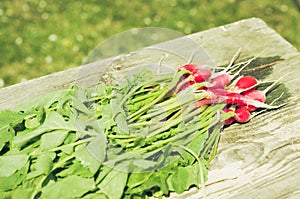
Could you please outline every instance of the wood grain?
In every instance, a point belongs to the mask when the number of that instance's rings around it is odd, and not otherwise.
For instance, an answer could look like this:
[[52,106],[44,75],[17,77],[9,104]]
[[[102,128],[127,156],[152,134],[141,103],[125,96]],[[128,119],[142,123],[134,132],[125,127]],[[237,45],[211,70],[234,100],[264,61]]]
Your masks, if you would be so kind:
[[[292,97],[300,96],[300,81],[299,77],[300,71],[300,54],[294,47],[261,20],[256,18],[251,18],[191,35],[152,46],[124,55],[96,62],[39,78],[23,83],[0,89],[0,109],[12,108],[25,101],[46,92],[67,87],[72,84],[77,84],[88,87],[104,83],[109,84],[133,72],[146,67],[155,71],[160,70],[164,71],[173,70],[182,64],[187,62],[193,53],[197,51],[197,56],[194,61],[214,67],[227,64],[239,48],[243,51],[239,60],[256,56],[261,53],[260,57],[270,58],[275,56],[281,60],[271,66],[271,73],[264,76],[265,80],[275,80],[287,74],[281,82],[287,93]],[[235,124],[223,130],[217,156],[212,165],[205,191],[194,188],[180,195],[171,194],[169,198],[260,198],[264,199],[285,198],[300,198],[300,105],[295,102],[277,110],[270,111],[257,116],[249,123],[242,125]],[[164,55],[163,67],[159,68],[158,63]]]
[[[234,125],[224,130],[221,137],[217,158],[213,161],[208,180],[207,185],[205,190],[192,189],[188,192],[178,196],[175,194],[170,197],[172,198],[259,198],[263,199],[270,198],[300,198],[300,108],[299,103],[293,103],[286,107],[260,115],[253,119],[250,123],[241,125]],[[256,19],[252,19],[207,31],[201,33],[202,38],[209,38],[214,37],[213,41],[208,43],[212,46],[220,46],[226,48],[226,51],[233,52],[230,50],[241,46],[243,52],[247,55],[255,55],[263,49],[268,47],[263,56],[268,57],[279,56],[284,60],[274,65],[272,73],[265,79],[272,80],[277,79],[286,74],[289,73],[284,79],[284,84],[288,89],[292,96],[299,96],[300,79],[298,77],[300,73],[300,57],[297,50],[261,21]],[[218,50],[212,51],[211,47],[207,47],[210,55],[214,58],[216,63],[222,65],[228,54],[221,50],[220,56],[217,56]],[[215,35],[210,33],[211,31],[219,32]],[[223,46],[228,44],[229,48]]]

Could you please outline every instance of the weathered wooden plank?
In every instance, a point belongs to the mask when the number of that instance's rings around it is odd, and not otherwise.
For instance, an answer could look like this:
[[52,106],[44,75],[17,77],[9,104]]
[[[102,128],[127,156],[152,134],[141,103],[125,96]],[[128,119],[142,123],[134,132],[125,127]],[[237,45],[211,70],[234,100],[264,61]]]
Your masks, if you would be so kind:
[[[0,89],[0,109],[11,108],[25,100],[30,99],[41,94],[52,90],[64,88],[75,83],[85,86],[94,86],[100,82],[109,83],[137,70],[146,67],[158,71],[158,63],[163,54],[169,55],[163,60],[163,69],[173,70],[180,65],[187,62],[193,51],[199,51],[194,61],[215,66],[227,64],[238,49],[242,48],[241,59],[256,56],[261,53],[260,57],[281,60],[272,66],[268,74],[263,74],[266,70],[259,70],[267,81],[277,79],[283,75],[289,73],[284,79],[283,86],[291,96],[300,96],[300,81],[298,77],[300,73],[300,54],[296,49],[262,21],[260,19],[252,18],[184,37],[145,48],[126,55],[108,59],[60,72],[23,83]],[[210,198],[297,198],[300,194],[300,140],[300,105],[295,103],[286,107],[259,115],[247,124],[241,125],[237,124],[225,129],[221,137],[218,154],[209,173],[209,179],[205,190],[193,189],[179,196],[172,193],[171,198],[199,198],[203,197]]]
[[[300,121],[300,108],[299,104],[294,104],[284,108],[261,115],[252,120],[250,123],[242,125],[234,125],[224,130],[220,142],[218,155],[215,160],[209,173],[209,180],[205,191],[192,190],[180,196],[172,195],[172,198],[202,198],[205,194],[205,198],[295,198],[299,197],[300,189]],[[298,77],[300,73],[300,56],[296,49],[289,44],[271,29],[266,26],[260,21],[254,20],[251,27],[247,27],[243,21],[235,23],[238,26],[233,25],[225,26],[214,30],[219,33],[211,35],[210,30],[201,33],[203,37],[210,38],[212,42],[207,43],[208,47],[203,46],[215,60],[219,64],[223,64],[228,54],[233,49],[241,46],[245,54],[254,56],[264,48],[269,47],[262,56],[269,57],[273,57],[277,56],[281,57],[283,61],[275,65],[272,72],[266,79],[276,79],[289,72],[292,72],[284,78],[284,84],[293,96],[299,96],[299,91],[300,81]],[[215,51],[211,47],[216,47]],[[225,49],[225,51],[219,49]]]
[[174,196],[174,198],[201,198],[205,193],[207,198],[286,198],[299,195],[300,191],[299,185],[300,181],[300,145],[299,130],[300,108],[299,105],[295,107],[294,106],[286,107],[274,112],[262,115],[249,123],[242,126],[236,124],[223,132],[219,148],[219,153],[213,164],[209,174],[209,179],[205,192],[202,192],[197,190],[193,190],[181,196]]

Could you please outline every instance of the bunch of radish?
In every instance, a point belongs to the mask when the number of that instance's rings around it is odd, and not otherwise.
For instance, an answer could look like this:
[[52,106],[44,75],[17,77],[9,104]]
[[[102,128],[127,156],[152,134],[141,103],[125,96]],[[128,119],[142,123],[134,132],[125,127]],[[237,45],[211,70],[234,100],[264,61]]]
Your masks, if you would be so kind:
[[198,101],[195,105],[199,107],[205,105],[220,103],[226,103],[226,107],[224,110],[225,113],[231,113],[231,117],[225,120],[225,125],[229,125],[235,121],[239,123],[244,123],[248,122],[251,118],[251,112],[263,108],[267,109],[278,108],[278,106],[272,106],[265,103],[266,99],[266,93],[274,86],[276,82],[275,82],[263,91],[257,90],[257,85],[261,83],[255,77],[251,76],[240,76],[240,71],[232,75],[225,69],[220,72],[214,72],[208,69],[200,67],[196,64],[187,64],[178,68],[178,71],[188,71],[188,74],[183,76],[181,89],[183,90],[188,88],[192,86],[197,89],[193,92],[205,92],[207,97]]

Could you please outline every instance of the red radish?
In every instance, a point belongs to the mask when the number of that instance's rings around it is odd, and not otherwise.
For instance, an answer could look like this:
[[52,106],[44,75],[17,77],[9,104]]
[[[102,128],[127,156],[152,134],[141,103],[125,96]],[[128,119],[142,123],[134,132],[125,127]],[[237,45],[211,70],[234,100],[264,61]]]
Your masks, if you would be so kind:
[[244,96],[238,93],[226,93],[225,102],[228,104],[239,104],[246,105],[247,103],[247,102]]
[[255,89],[256,86],[258,82],[256,78],[252,76],[244,76],[242,77],[237,81],[236,86],[238,89],[248,89],[250,90]]
[[258,100],[256,100],[238,93],[230,93],[228,92],[224,94],[226,95],[216,95],[214,94],[207,99],[201,100],[196,103],[196,106],[200,106],[206,104],[222,103],[238,105],[242,105],[251,106],[249,105],[259,108],[276,108],[279,106],[274,106],[268,105]]
[[191,72],[192,73],[195,71],[197,66],[194,64],[187,64],[185,65],[184,65],[178,68],[178,71],[185,70],[187,70]]
[[209,79],[211,75],[211,71],[210,70],[198,67],[199,68],[196,68],[195,72],[192,73],[192,74],[194,77],[195,82],[200,83],[208,79],[208,77]]
[[202,68],[195,64],[187,64],[178,68],[178,71],[187,70],[191,72],[191,73],[192,74],[184,76],[187,78],[188,77],[192,77],[192,78],[195,82],[200,83],[208,79],[211,75],[211,71],[207,69]]
[[255,111],[257,108],[255,106],[249,105],[240,105],[239,108],[242,109],[246,109],[251,112]]
[[225,95],[230,93],[226,90],[227,89],[222,88],[208,88],[207,91],[212,92],[213,95],[216,96],[227,96]]
[[213,78],[210,82],[212,84],[211,88],[223,88],[230,82],[232,78],[231,75],[227,74],[228,73],[225,73],[221,74]]
[[[270,109],[277,108],[280,106],[272,106],[264,103],[265,99],[264,95],[259,98],[254,99],[249,96],[245,96],[241,94],[237,93],[229,93],[225,95],[225,99],[224,101],[224,97],[219,98],[228,104],[231,104],[253,106],[257,108],[265,108]],[[265,93],[263,92],[259,91],[263,94]],[[254,93],[255,90],[251,91]]]
[[257,108],[263,108],[272,109],[280,107],[278,106],[272,106],[258,100],[256,100],[238,93],[226,93],[224,97],[224,95],[215,95],[209,96],[208,94],[208,99],[204,99],[197,102],[194,104],[198,107],[202,105],[208,104],[221,103],[232,104],[241,106],[242,105],[248,106],[253,106]]
[[229,125],[233,123],[235,119],[233,118],[235,117],[230,117],[232,118],[229,118],[224,121],[224,125]]
[[243,92],[243,95],[252,99],[255,100],[262,102],[265,102],[266,101],[266,97],[264,92],[259,90],[251,90]]
[[[229,125],[234,122],[235,118],[234,120],[234,117],[231,117],[229,118],[224,121],[224,125]],[[233,112],[233,110],[229,108],[225,108],[224,111],[225,113],[232,112]]]
[[235,110],[235,113],[234,118],[237,122],[241,123],[245,123],[249,121],[251,117],[251,116],[250,112],[246,109],[242,108],[243,109],[239,108]]
[[181,88],[181,90],[185,90],[186,89],[190,86],[196,83],[193,81],[189,81],[185,83]]
[[[245,92],[243,92],[244,96],[251,98],[251,99],[259,101],[264,103],[266,101],[266,97],[264,93],[264,92],[257,90],[249,90]],[[251,112],[256,110],[257,108],[255,106],[251,105],[247,105],[246,107],[250,112],[251,110]]]

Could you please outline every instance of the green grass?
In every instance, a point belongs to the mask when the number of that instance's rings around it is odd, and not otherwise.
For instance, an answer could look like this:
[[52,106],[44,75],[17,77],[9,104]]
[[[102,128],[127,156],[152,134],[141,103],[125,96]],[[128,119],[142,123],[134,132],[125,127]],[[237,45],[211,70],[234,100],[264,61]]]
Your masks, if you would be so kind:
[[30,79],[80,65],[89,52],[102,42],[116,34],[133,28],[150,27],[162,27],[181,32],[185,34],[190,34],[250,17],[258,17],[262,19],[298,49],[300,48],[300,39],[298,35],[300,31],[300,14],[292,0],[225,0],[221,1],[213,0],[176,0],[164,1],[160,0],[146,1],[134,0],[130,2],[119,0],[114,1],[106,0],[63,0],[59,1],[33,0],[1,0],[0,9],[0,79],[4,80],[5,86],[17,83],[23,80]]

